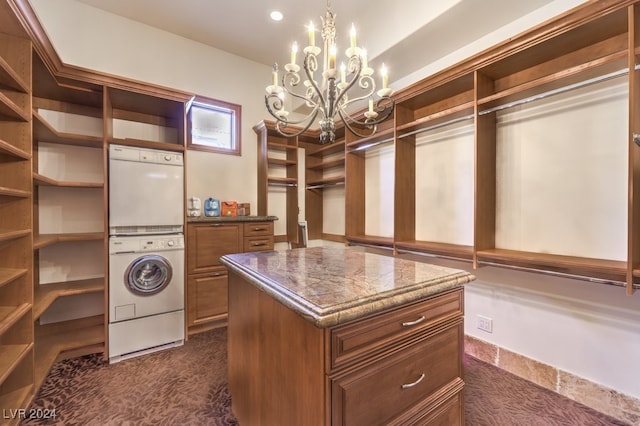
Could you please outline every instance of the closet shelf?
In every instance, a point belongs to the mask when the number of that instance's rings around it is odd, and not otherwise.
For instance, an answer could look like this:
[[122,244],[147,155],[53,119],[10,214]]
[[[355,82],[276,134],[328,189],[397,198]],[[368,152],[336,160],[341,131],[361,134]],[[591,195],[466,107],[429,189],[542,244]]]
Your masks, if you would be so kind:
[[54,362],[57,360],[59,355],[64,352],[91,346],[104,344],[105,340],[105,333],[104,324],[99,324],[86,327],[65,329],[61,331],[45,333],[39,330],[44,326],[36,326],[35,363],[35,383],[36,389],[40,387]]
[[464,245],[436,242],[414,240],[412,241],[396,241],[395,246],[397,250],[415,252],[427,254],[442,257],[460,259],[470,261],[473,259],[473,247]]
[[542,253],[538,253],[496,248],[477,251],[478,262],[485,263],[495,263],[502,265],[535,270],[547,271],[570,276],[589,277],[607,281],[626,282],[626,262],[619,261]]
[[322,156],[333,154],[340,152],[344,153],[345,145],[345,140],[340,140],[342,141],[337,141],[331,144],[326,145],[322,146],[313,152],[308,155],[323,157]]
[[7,231],[0,229],[0,242],[13,240],[16,239],[30,235],[31,231],[30,229],[17,230]]
[[4,187],[0,187],[0,196],[3,197],[26,198],[27,198],[31,197],[31,193],[32,192],[13,188]]
[[53,128],[37,111],[33,111],[33,127],[34,139],[40,142],[44,142],[60,144],[93,147],[100,148],[103,144],[103,138],[101,137],[60,132]]
[[6,60],[0,57],[0,86],[4,86],[17,91],[28,94],[30,91],[29,87],[20,76],[6,61]]
[[0,394],[0,407],[26,407],[28,402],[30,401],[34,391],[34,385],[28,385],[17,389],[11,392]]
[[0,287],[6,285],[27,274],[29,270],[25,269],[1,268],[0,269]]
[[267,149],[282,150],[296,150],[298,146],[294,145],[290,145],[282,143],[272,142],[268,141],[267,144]]
[[552,94],[556,91],[563,88],[571,88],[575,85],[605,76],[610,73],[617,74],[627,69],[627,51],[619,51],[588,62],[576,65],[555,73],[542,77],[502,90],[478,100],[478,106],[483,111],[500,109],[512,103],[531,98],[544,97],[548,91]]
[[289,160],[272,158],[267,158],[267,163],[270,165],[283,166],[287,166],[296,165],[297,161],[293,160]]
[[472,120],[474,117],[474,103],[471,101],[420,118],[408,123],[397,126],[398,138],[406,137],[417,133],[424,132],[466,120]]
[[297,179],[295,178],[279,177],[268,177],[267,180],[268,180],[268,184],[274,186],[297,186]]
[[32,304],[28,303],[24,303],[18,306],[0,306],[0,336],[2,336],[5,332],[25,315],[31,311]]
[[0,155],[5,155],[13,157],[17,159],[24,160],[28,160],[31,158],[31,154],[18,148],[7,142],[1,139],[0,140]]
[[388,248],[392,248],[394,242],[392,237],[386,237],[366,235],[347,235],[346,240],[350,243],[362,245],[368,245],[384,247]]
[[103,240],[105,235],[103,232],[95,232],[91,233],[73,233],[51,234],[41,234],[34,237],[34,250],[40,249],[55,244],[64,242],[87,241],[96,241]]
[[82,280],[38,285],[34,298],[33,315],[34,321],[40,317],[58,298],[77,295],[103,292],[105,288],[105,282],[104,277],[98,278]]
[[178,152],[184,152],[185,150],[184,146],[176,143],[161,142],[129,138],[122,139],[114,138],[110,138],[109,141],[110,144],[114,144],[137,147],[142,148],[155,149]]
[[33,179],[34,185],[41,186],[53,186],[57,187],[80,188],[103,188],[105,183],[97,182],[81,182],[59,181],[42,175],[37,173],[33,173]]
[[344,158],[335,158],[337,159],[333,159],[327,160],[321,163],[316,165],[308,166],[307,169],[312,170],[322,170],[339,167],[344,167],[345,162]]
[[10,98],[0,91],[0,117],[4,117],[8,119],[13,120],[25,122],[29,122],[30,116],[21,108],[17,105]]
[[33,347],[33,343],[29,343],[27,344],[12,344],[0,345],[0,383],[5,381],[20,363],[27,355]]

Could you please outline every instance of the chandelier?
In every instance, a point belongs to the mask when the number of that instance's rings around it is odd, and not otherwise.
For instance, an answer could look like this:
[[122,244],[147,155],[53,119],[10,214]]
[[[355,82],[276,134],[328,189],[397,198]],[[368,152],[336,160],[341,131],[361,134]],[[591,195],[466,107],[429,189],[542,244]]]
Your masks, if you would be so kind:
[[[359,137],[372,136],[377,130],[377,125],[387,119],[394,111],[395,101],[390,97],[392,92],[388,85],[388,73],[383,63],[381,71],[382,87],[377,92],[373,69],[368,66],[366,51],[356,45],[356,32],[353,23],[350,32],[350,46],[346,50],[347,63],[338,69],[336,65],[337,46],[336,41],[335,14],[331,11],[330,0],[327,0],[327,11],[322,23],[323,48],[315,45],[315,26],[311,21],[308,28],[309,44],[303,49],[304,57],[302,63],[304,74],[304,82],[300,74],[300,67],[296,62],[298,47],[294,42],[291,51],[291,62],[286,64],[280,80],[277,62],[273,67],[272,82],[266,89],[265,102],[267,110],[276,120],[276,129],[283,135],[289,137],[300,135],[317,122],[319,126],[321,144],[335,142],[336,116],[340,118],[348,130]],[[289,119],[289,112],[284,107],[287,95],[305,104],[309,112],[299,120]],[[323,52],[322,72],[318,82],[319,56]],[[352,98],[348,97],[351,90]]]

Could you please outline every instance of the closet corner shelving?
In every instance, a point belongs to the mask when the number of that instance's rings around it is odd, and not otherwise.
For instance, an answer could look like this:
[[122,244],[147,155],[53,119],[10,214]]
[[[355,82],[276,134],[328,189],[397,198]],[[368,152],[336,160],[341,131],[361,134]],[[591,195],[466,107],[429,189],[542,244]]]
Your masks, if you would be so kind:
[[318,144],[319,136],[318,132],[312,133],[300,144],[305,151],[305,218],[307,222],[308,239],[324,239],[343,242],[344,236],[324,232],[324,198],[328,189],[337,188],[344,188],[345,182],[345,145],[344,126],[336,130],[336,139],[334,143],[323,145]]
[[[292,137],[283,136],[276,130],[275,123],[270,121],[263,121],[252,127],[257,135],[258,179],[257,214],[263,216],[273,214],[268,201],[270,192],[277,188],[284,189],[286,201],[286,213],[285,218],[279,218],[286,222],[286,234],[274,235],[275,242],[288,242],[295,245],[299,243],[298,228],[298,216],[299,212],[298,199],[298,136]],[[297,128],[289,127],[288,131],[295,132]]]
[[[93,294],[102,298],[102,308],[107,301],[106,270],[106,211],[104,130],[103,113],[103,88],[99,85],[80,82],[59,82],[47,68],[35,51],[33,57],[34,90],[33,95],[33,180],[35,205],[34,214],[34,260],[36,268],[34,275],[34,301],[33,314],[35,341],[35,383],[37,388],[41,385],[52,364],[61,357],[105,351],[105,320],[103,310],[95,306],[93,315],[76,318],[61,318],[56,314],[48,321],[41,321],[52,306],[62,299],[83,297]],[[93,257],[91,269],[96,276],[84,276],[74,258],[79,250],[85,250],[89,247],[98,255]],[[68,214],[81,210],[82,217],[68,217],[50,218],[47,209],[56,206]],[[43,262],[65,267],[70,273],[62,278],[40,267]],[[86,161],[96,166],[97,171],[81,169]],[[79,229],[72,222],[88,222]],[[85,206],[96,203],[100,205],[90,209]]]
[[[0,159],[0,254],[0,407],[17,409],[26,406],[34,394],[34,336],[32,324],[33,291],[32,286],[33,273],[32,248],[32,203],[31,168],[32,158],[31,135],[31,43],[19,24],[6,19],[0,31]],[[7,5],[1,4],[0,13],[6,13]],[[17,422],[18,418],[9,421]]]

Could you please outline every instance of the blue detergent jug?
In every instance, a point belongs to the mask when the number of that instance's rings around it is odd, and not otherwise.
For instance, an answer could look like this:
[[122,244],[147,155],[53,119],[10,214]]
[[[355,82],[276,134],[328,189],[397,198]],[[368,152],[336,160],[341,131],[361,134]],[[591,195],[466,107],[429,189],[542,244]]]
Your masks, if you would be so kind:
[[210,217],[216,217],[220,216],[220,202],[218,199],[212,198],[210,197],[205,200],[204,207],[204,212],[205,216]]

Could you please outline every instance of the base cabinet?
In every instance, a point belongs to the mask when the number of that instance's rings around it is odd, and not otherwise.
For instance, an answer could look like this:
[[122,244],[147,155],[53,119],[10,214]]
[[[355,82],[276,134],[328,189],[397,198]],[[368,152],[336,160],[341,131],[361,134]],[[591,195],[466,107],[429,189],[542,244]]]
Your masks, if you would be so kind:
[[209,274],[189,276],[187,280],[188,307],[187,320],[189,326],[196,326],[205,323],[221,320],[226,320],[228,309],[227,299],[228,287],[228,277],[226,271],[220,271]]
[[463,392],[463,289],[458,289],[329,328],[319,328],[232,270],[229,274],[228,370],[233,412],[240,423],[254,426],[279,425],[353,426],[398,425],[464,425]]
[[232,219],[220,218],[212,218],[211,220],[187,224],[187,325],[188,333],[192,334],[227,325],[228,311],[228,276],[227,269],[218,261],[222,255],[252,251],[273,250],[274,246],[273,225],[273,220],[257,221],[240,217]]

